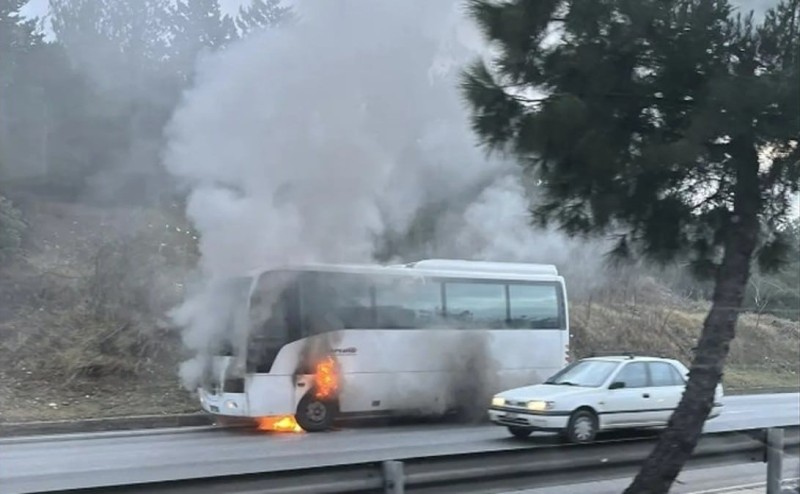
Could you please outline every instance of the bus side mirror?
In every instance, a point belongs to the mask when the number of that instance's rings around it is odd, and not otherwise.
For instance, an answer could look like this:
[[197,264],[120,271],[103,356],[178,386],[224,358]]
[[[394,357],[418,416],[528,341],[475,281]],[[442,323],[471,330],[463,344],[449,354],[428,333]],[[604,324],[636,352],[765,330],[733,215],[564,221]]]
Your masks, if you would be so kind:
[[625,384],[624,382],[616,381],[618,382],[614,382],[610,385],[608,389],[611,390],[620,389],[625,388]]

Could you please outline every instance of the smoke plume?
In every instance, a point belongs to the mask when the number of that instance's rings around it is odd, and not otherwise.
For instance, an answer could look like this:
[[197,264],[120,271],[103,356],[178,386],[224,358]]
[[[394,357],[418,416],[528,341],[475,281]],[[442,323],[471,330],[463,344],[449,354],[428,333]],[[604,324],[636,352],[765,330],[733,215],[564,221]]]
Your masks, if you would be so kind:
[[[557,234],[533,231],[529,225],[529,204],[518,168],[512,163],[488,158],[476,146],[457,85],[459,70],[483,49],[479,37],[456,1],[406,0],[300,2],[298,23],[252,36],[199,61],[195,86],[187,92],[167,129],[168,146],[163,160],[170,173],[192,187],[186,211],[200,233],[203,278],[207,281],[240,275],[253,269],[305,262],[372,262],[377,257],[408,260],[429,255],[478,259],[564,262],[565,239]],[[177,311],[186,327],[185,342],[199,357],[182,368],[185,386],[195,388],[201,376],[202,360],[223,327],[208,323],[204,312],[215,308],[195,297]]]

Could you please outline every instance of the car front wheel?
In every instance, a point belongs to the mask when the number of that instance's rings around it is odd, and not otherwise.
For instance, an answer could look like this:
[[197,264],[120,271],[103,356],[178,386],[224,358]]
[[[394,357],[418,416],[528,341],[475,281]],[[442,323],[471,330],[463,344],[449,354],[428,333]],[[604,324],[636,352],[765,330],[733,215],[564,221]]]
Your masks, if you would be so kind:
[[598,420],[596,415],[592,412],[588,410],[578,410],[572,414],[568,423],[566,433],[567,439],[571,442],[579,444],[591,443],[596,437],[598,426]]

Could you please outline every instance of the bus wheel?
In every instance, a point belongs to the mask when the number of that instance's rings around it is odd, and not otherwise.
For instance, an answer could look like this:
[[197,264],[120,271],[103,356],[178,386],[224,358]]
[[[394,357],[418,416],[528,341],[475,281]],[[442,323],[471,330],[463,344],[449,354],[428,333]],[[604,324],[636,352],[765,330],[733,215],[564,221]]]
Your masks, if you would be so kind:
[[301,428],[308,432],[319,432],[327,430],[331,428],[338,412],[338,408],[335,401],[320,399],[315,397],[312,390],[303,397],[299,402],[295,416],[296,421]]

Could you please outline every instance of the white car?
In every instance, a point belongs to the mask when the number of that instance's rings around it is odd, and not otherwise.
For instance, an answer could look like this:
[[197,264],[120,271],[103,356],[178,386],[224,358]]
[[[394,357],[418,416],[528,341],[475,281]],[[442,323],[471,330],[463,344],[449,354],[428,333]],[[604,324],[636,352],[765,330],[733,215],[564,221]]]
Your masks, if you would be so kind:
[[[583,359],[570,364],[542,384],[513,389],[494,396],[489,412],[489,418],[495,424],[507,427],[512,435],[523,438],[535,431],[561,432],[571,442],[584,443],[593,441],[598,431],[629,428],[665,427],[672,413],[681,400],[689,371],[681,362],[671,359],[634,356],[612,356]],[[710,419],[719,416],[722,408],[723,389],[721,384],[717,387]]]

